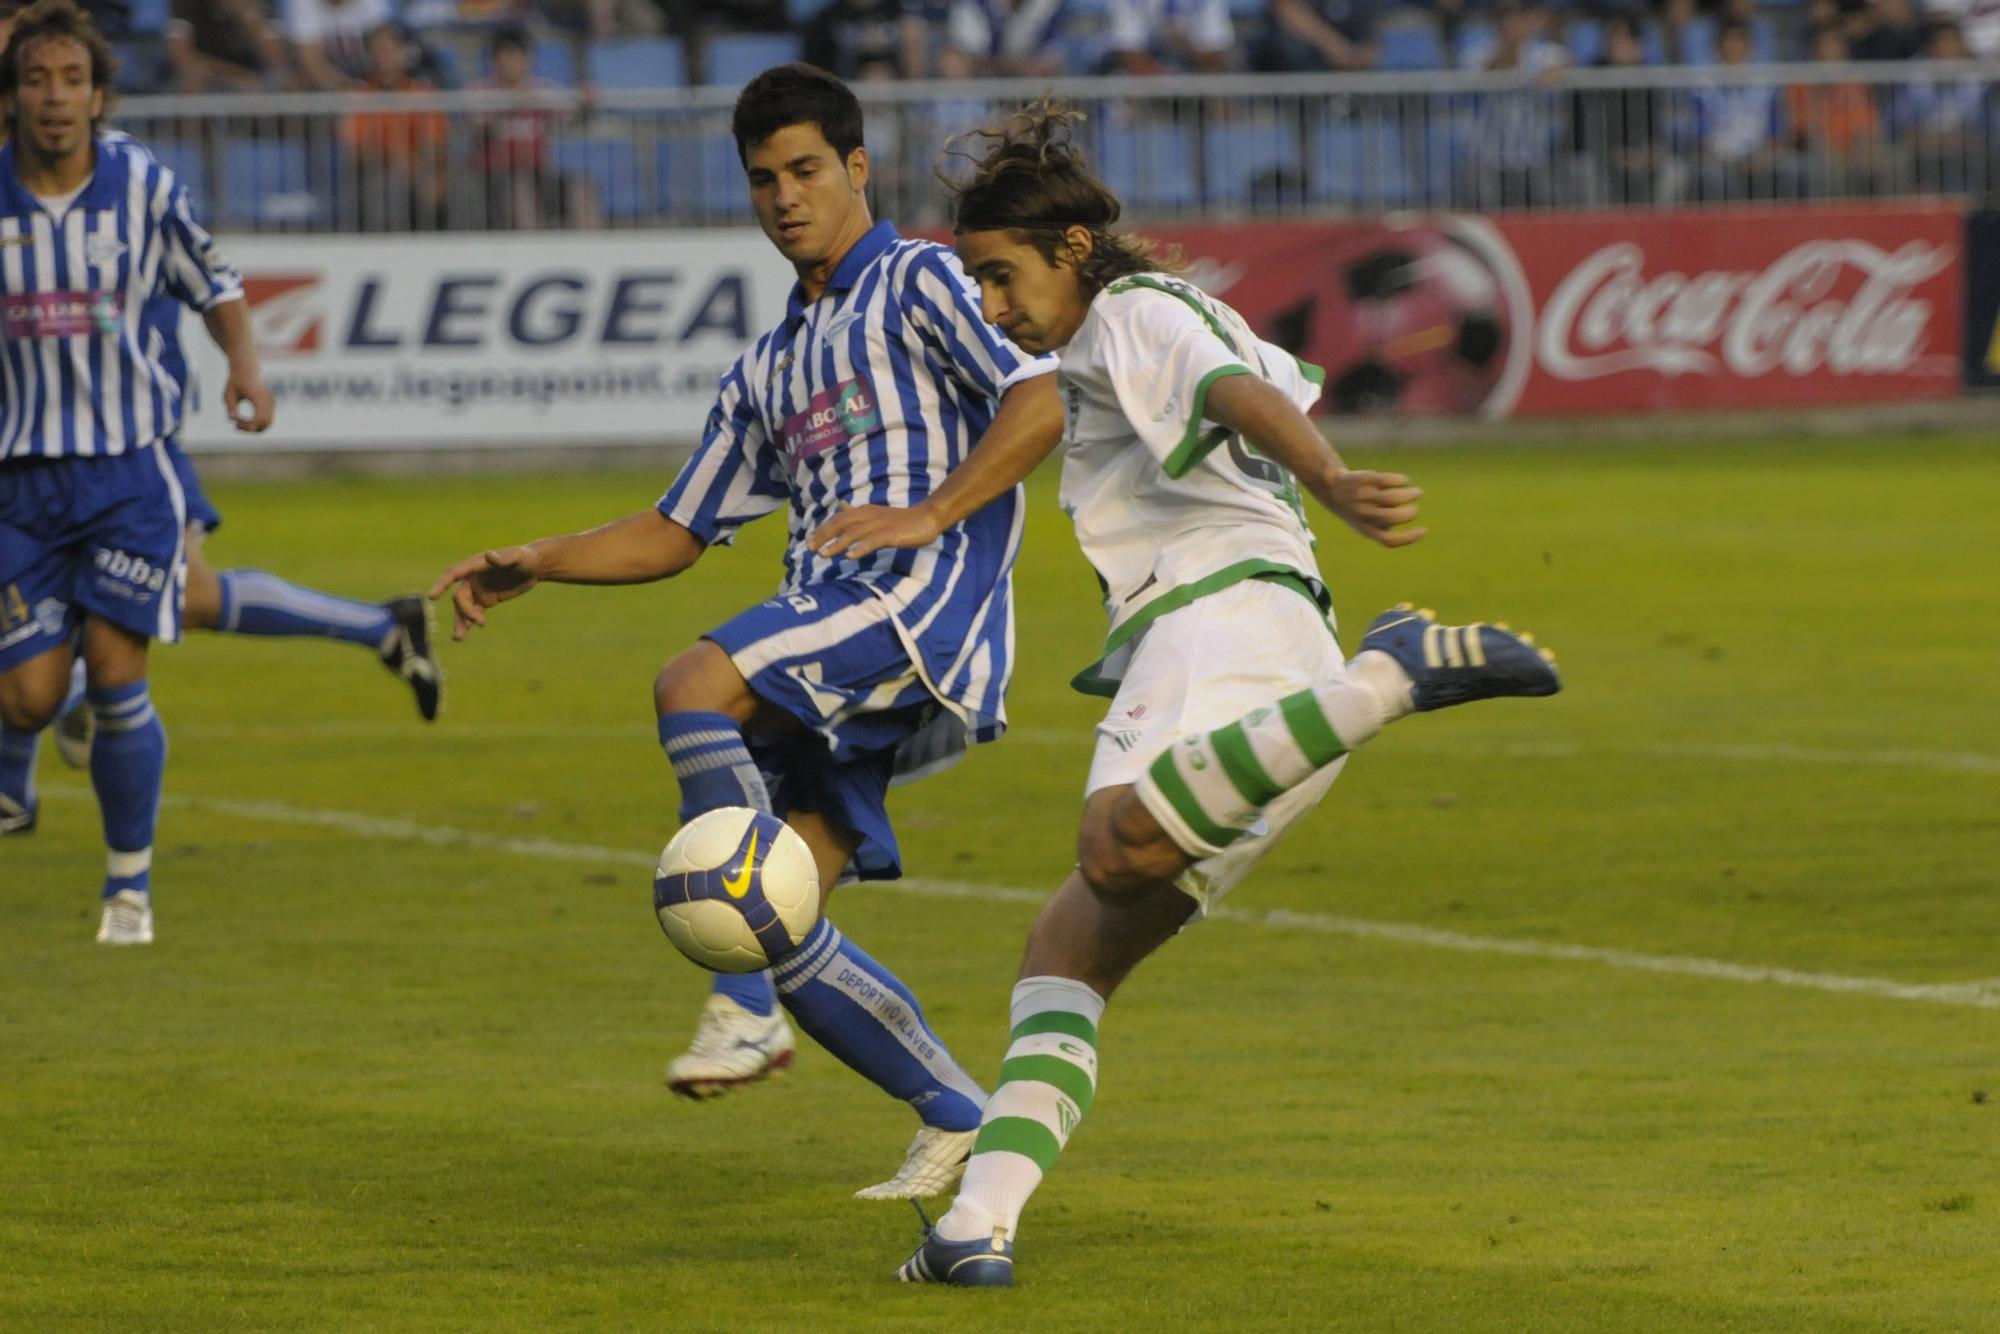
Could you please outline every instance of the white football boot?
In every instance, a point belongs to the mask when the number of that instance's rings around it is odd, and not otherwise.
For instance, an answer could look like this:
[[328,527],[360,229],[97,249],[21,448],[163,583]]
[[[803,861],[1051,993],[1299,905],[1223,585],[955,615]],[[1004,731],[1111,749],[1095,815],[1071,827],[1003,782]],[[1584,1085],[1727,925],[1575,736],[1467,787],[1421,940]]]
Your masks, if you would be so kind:
[[665,1083],[674,1094],[699,1100],[714,1097],[781,1073],[794,1059],[794,1037],[780,1007],[767,1016],[757,1016],[722,994],[712,994],[705,1004],[699,1025],[688,1049],[667,1066]]
[[905,1162],[890,1180],[855,1192],[855,1198],[870,1200],[913,1200],[941,1195],[952,1189],[962,1177],[978,1133],[977,1128],[964,1131],[951,1131],[925,1126],[920,1129],[907,1151]]
[[97,943],[117,946],[151,944],[154,938],[149,893],[127,888],[103,900],[103,912],[96,938]]

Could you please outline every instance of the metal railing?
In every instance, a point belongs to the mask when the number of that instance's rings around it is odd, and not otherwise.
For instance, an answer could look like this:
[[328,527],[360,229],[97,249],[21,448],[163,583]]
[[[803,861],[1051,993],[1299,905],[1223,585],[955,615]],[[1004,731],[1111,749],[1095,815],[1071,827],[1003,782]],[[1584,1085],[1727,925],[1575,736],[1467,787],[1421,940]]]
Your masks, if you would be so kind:
[[[1086,79],[1055,85],[1090,113],[1081,137],[1098,169],[1138,221],[1326,216],[1412,209],[1527,210],[1979,194],[2000,190],[2000,71],[1973,62],[1572,70],[1539,80],[1504,73]],[[729,125],[734,89],[579,94],[569,91],[130,99],[116,118],[186,180],[198,211],[224,230],[353,232],[723,225],[751,221]],[[948,137],[992,120],[1047,90],[1041,82],[990,81],[949,84],[862,85],[877,212],[911,226],[941,221],[945,204],[932,170]]]

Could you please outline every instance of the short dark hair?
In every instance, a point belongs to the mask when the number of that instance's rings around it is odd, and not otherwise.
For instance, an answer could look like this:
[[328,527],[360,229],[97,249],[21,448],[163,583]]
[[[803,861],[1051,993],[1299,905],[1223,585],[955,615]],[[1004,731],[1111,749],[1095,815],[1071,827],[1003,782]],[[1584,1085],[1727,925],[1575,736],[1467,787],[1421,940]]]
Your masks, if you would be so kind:
[[112,98],[111,84],[118,63],[107,40],[97,29],[90,16],[70,0],[41,0],[15,13],[14,27],[0,59],[0,99],[11,98],[19,88],[19,63],[30,44],[48,38],[69,38],[83,45],[90,59],[92,89],[104,92],[103,112],[93,123],[94,130],[109,112]]
[[[1062,99],[1046,95],[999,123],[958,136],[947,144],[938,172],[954,202],[954,232],[1010,231],[1021,235],[1050,265],[1074,261],[1084,293],[1091,298],[1120,276],[1176,268],[1174,257],[1158,255],[1145,239],[1110,229],[1123,212],[1119,199],[1090,169],[1073,136],[1084,115]],[[1093,253],[1077,262],[1066,233],[1073,225],[1090,231]],[[969,177],[954,178],[946,169],[955,160],[972,163]]]
[[864,144],[861,106],[850,89],[833,74],[801,62],[772,67],[759,74],[744,87],[733,109],[732,130],[741,161],[746,164],[749,150],[789,125],[814,124],[843,161]]
[[495,31],[489,42],[489,54],[494,55],[505,49],[512,49],[527,53],[530,48],[530,35],[524,27],[514,27],[503,27]]

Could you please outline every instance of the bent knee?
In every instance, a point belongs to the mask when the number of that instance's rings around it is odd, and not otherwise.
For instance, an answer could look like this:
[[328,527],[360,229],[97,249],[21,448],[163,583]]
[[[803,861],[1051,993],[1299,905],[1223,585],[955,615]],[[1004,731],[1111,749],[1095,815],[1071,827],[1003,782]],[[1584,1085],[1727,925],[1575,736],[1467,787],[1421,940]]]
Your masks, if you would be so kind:
[[1077,867],[1091,888],[1101,894],[1122,895],[1172,881],[1189,863],[1189,858],[1169,838],[1155,830],[1152,836],[1119,828],[1110,818],[1087,820],[1079,836]]
[[675,712],[700,711],[726,713],[741,723],[749,717],[755,704],[747,686],[726,652],[712,641],[703,640],[669,660],[658,672],[654,685],[655,708],[662,715]]
[[0,717],[10,729],[27,732],[38,731],[55,720],[67,695],[67,675],[61,680],[61,688],[53,690],[23,683],[15,686],[0,687]]

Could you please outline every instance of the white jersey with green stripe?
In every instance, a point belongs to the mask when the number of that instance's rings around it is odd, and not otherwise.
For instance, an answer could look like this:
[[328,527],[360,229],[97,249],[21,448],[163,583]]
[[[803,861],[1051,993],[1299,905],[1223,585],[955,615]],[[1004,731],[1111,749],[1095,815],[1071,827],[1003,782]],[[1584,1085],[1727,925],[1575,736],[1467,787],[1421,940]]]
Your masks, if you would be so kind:
[[1297,583],[1327,607],[1295,481],[1286,470],[1204,415],[1209,390],[1230,375],[1254,374],[1287,394],[1303,410],[1318,400],[1322,372],[1256,336],[1237,312],[1184,280],[1161,272],[1116,279],[1099,295],[1059,360],[1067,449],[1060,500],[1103,587],[1111,625],[1102,660],[1076,677],[1075,687],[1088,693],[1113,694],[1131,642],[1151,619],[1247,577],[1274,577]]

